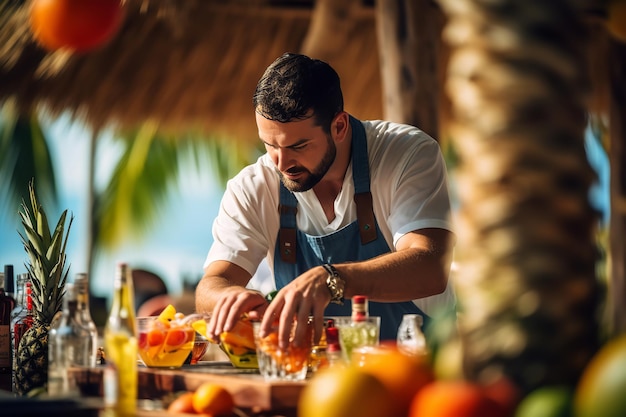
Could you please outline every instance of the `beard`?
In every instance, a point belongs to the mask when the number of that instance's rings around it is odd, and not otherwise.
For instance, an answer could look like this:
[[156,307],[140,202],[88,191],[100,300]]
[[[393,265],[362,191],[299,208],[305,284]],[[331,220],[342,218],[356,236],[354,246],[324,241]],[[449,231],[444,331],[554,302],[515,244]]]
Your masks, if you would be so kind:
[[334,161],[336,156],[336,146],[330,137],[327,139],[328,146],[327,150],[319,164],[311,171],[303,167],[294,167],[288,170],[287,173],[294,174],[304,173],[307,174],[296,180],[287,179],[279,170],[278,173],[285,188],[292,192],[302,192],[307,191],[314,187],[325,175]]

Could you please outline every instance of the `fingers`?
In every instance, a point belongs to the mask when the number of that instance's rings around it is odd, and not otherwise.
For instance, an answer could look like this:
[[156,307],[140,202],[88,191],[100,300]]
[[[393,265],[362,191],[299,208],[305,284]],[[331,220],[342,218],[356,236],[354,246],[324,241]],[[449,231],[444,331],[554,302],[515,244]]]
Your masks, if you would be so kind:
[[258,317],[262,316],[267,306],[267,304],[261,293],[241,288],[237,288],[225,294],[218,301],[214,307],[211,317],[207,326],[207,335],[215,342],[219,342],[219,336],[222,332],[231,330],[244,313],[253,312]]

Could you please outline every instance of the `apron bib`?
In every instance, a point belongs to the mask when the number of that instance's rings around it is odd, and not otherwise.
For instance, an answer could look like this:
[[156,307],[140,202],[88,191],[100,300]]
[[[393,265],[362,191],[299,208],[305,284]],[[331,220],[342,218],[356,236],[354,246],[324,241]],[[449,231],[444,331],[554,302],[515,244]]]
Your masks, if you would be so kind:
[[[366,137],[364,127],[360,121],[350,116],[350,122],[353,134],[352,151],[353,178],[355,189],[355,202],[357,206],[357,220],[339,230],[324,236],[312,236],[297,229],[296,221],[297,201],[294,195],[283,186],[282,181],[280,187],[280,227],[274,259],[274,277],[277,290],[281,289],[296,277],[313,267],[328,263],[332,264],[366,260],[391,251],[379,228],[373,212]],[[369,301],[369,315],[381,317],[380,340],[395,340],[403,314],[421,314],[425,327],[430,319],[413,302],[383,303]],[[343,306],[331,303],[325,310],[325,316],[351,316],[351,301],[347,300]]]

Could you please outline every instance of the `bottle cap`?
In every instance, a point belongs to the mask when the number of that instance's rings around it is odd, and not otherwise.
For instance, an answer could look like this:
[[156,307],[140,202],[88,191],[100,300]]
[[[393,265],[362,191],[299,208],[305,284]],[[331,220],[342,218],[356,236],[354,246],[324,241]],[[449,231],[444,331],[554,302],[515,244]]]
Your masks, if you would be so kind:
[[367,300],[367,296],[363,295],[355,295],[354,297],[353,295],[352,302],[354,304],[365,304]]
[[327,344],[330,345],[334,343],[338,343],[338,328],[334,327],[328,327],[326,330],[326,336]]
[[9,293],[14,293],[15,288],[14,279],[14,272],[13,265],[4,265],[4,275],[5,279],[4,286],[6,292]]

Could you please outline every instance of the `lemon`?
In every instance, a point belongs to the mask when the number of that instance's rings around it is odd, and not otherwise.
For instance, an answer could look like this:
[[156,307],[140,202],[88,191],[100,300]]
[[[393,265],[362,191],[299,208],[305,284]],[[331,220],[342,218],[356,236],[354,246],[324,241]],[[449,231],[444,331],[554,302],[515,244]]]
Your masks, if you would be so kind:
[[193,329],[204,337],[208,339],[212,339],[208,337],[206,333],[207,331],[206,321],[203,319],[193,321],[191,325]]
[[571,414],[571,403],[573,396],[573,390],[565,386],[550,386],[536,389],[526,396],[521,402],[517,408],[515,417],[569,417]]
[[349,416],[370,417],[388,417],[393,415],[393,403],[391,395],[379,379],[355,366],[333,368],[325,368],[317,372],[303,389],[298,402],[298,417],[345,417]]
[[159,314],[158,319],[160,321],[164,323],[165,324],[167,324],[175,318],[176,314],[176,310],[174,306],[170,304],[168,304],[163,311]]
[[576,417],[626,417],[626,333],[607,342],[592,359],[583,372],[575,392],[574,407]]

